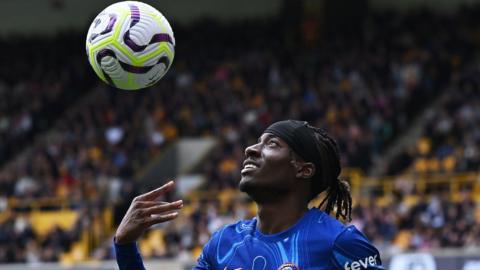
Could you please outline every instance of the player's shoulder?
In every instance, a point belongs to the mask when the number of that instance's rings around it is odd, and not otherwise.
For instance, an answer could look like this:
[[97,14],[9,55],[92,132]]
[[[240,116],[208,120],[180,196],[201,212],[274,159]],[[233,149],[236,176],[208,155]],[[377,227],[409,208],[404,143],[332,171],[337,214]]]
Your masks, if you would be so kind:
[[348,225],[350,226],[345,226],[341,232],[337,235],[335,242],[338,245],[348,245],[352,243],[353,242],[362,241],[369,242],[369,241],[366,236],[353,225]]
[[358,230],[355,226],[351,225],[345,227],[337,236],[334,242],[333,249],[333,256],[334,264],[345,269],[383,269],[379,252],[363,233]]
[[312,230],[319,232],[326,233],[334,240],[344,231],[346,227],[343,223],[329,215],[317,208],[312,208],[311,210],[313,218],[311,224]]

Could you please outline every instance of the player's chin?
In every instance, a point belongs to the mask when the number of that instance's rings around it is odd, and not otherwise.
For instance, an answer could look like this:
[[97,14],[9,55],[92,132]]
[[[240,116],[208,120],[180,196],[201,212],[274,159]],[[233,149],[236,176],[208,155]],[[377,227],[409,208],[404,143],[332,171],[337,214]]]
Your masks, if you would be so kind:
[[244,192],[250,189],[250,187],[254,186],[255,179],[250,175],[243,175],[242,173],[241,178],[241,179],[239,183],[239,187],[240,191]]

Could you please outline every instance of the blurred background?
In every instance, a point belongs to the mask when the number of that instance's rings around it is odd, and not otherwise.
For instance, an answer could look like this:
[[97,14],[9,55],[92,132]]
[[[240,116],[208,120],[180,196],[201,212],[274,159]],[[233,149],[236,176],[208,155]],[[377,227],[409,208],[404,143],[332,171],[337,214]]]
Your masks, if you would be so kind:
[[1,0],[0,34],[0,234],[0,269],[117,269],[112,248],[113,234],[133,197],[173,178],[177,180],[177,193],[165,199],[183,198],[186,204],[178,220],[150,229],[138,244],[149,269],[189,269],[212,233],[225,224],[255,216],[255,205],[236,190],[244,148],[253,143],[270,122],[288,118],[306,120],[327,130],[338,142],[342,150],[343,177],[351,183],[354,200],[354,223],[379,249],[387,269],[406,270],[480,269],[480,16],[480,1],[476,0],[354,0],[265,0],[261,1],[193,0],[169,0],[145,1],[160,10],[172,25],[177,43],[174,63],[167,75],[151,89],[129,92],[110,88],[98,79],[89,65],[85,52],[85,36],[91,21],[103,8],[116,1],[94,0]]

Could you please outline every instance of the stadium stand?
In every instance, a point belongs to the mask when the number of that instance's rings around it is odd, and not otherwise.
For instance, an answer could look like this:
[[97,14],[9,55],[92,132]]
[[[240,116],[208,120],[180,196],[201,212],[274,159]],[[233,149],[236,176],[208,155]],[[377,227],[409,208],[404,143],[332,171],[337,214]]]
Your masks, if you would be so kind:
[[[46,131],[52,127],[58,117],[74,103],[75,103],[85,90],[93,87],[94,77],[89,75],[88,70],[83,64],[82,45],[77,43],[77,35],[64,33],[48,39],[40,37],[22,38],[6,38],[0,41],[0,49],[17,56],[13,61],[12,55],[4,54],[0,57],[1,63],[10,63],[0,66],[0,73],[1,78],[0,89],[2,100],[0,107],[0,134],[2,142],[0,146],[0,164],[4,163],[10,159],[23,148],[30,144],[36,135]],[[69,62],[63,61],[68,54]],[[31,50],[34,43],[35,50]],[[73,54],[72,50],[79,50]]]
[[[140,191],[134,177],[172,141],[183,136],[217,136],[220,140],[219,146],[200,170],[208,181],[203,189],[189,195],[183,214],[177,221],[147,233],[140,245],[144,257],[196,256],[214,231],[224,224],[254,215],[255,209],[248,199],[234,191],[244,150],[269,123],[286,117],[304,119],[325,128],[337,139],[344,154],[342,162],[347,168],[344,176],[350,180],[357,202],[353,223],[363,230],[382,251],[427,250],[446,247],[480,247],[479,174],[457,174],[478,170],[478,123],[477,70],[472,69],[476,31],[470,24],[477,21],[474,11],[464,10],[454,16],[441,16],[423,11],[407,15],[388,13],[370,15],[364,29],[353,42],[350,35],[326,36],[325,42],[311,41],[308,29],[299,32],[302,44],[293,47],[281,21],[245,22],[225,25],[207,21],[188,28],[176,27],[177,39],[185,40],[177,46],[177,53],[182,56],[164,79],[150,91],[127,93],[92,84],[82,65],[82,55],[76,52],[72,66],[65,67],[59,62],[50,63],[51,55],[26,55],[14,69],[0,68],[4,101],[0,107],[0,130],[3,141],[1,161],[6,162],[0,173],[0,262],[71,261],[112,258],[111,241],[112,233],[133,197]],[[446,94],[445,102],[435,109],[416,148],[402,154],[389,169],[396,177],[371,179],[364,175],[386,147],[394,143],[397,135],[409,127],[409,123],[436,98]],[[0,47],[23,53],[23,48],[39,41],[34,39],[19,42],[0,41]],[[25,62],[39,57],[35,75],[30,79],[18,79],[16,74],[25,74]],[[199,51],[188,44],[203,44],[214,38],[216,42]],[[29,148],[23,156],[13,156],[24,146]],[[447,177],[422,173],[451,172]],[[444,93],[452,84],[457,91]],[[49,213],[61,221],[52,223]],[[32,96],[32,100],[25,102],[24,95]],[[310,42],[318,42],[312,49]]]
[[423,134],[414,148],[400,154],[397,160],[401,160],[398,165],[393,165],[390,169],[390,173],[398,173],[409,169],[418,173],[439,172],[449,173],[454,172],[473,171],[477,170],[480,164],[480,156],[478,146],[479,137],[478,133],[479,115],[479,109],[478,86],[477,77],[479,72],[477,68],[470,67],[461,73],[457,79],[452,84],[453,88],[443,96],[437,108],[432,110],[424,126]]

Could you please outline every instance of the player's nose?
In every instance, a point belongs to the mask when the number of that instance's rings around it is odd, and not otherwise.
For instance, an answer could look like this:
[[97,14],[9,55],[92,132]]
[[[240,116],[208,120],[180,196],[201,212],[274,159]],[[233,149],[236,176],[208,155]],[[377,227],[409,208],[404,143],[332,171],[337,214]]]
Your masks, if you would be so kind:
[[260,152],[260,148],[259,150],[260,143],[259,143],[248,146],[245,150],[245,155],[247,158],[250,157],[255,156],[253,157],[259,156]]

